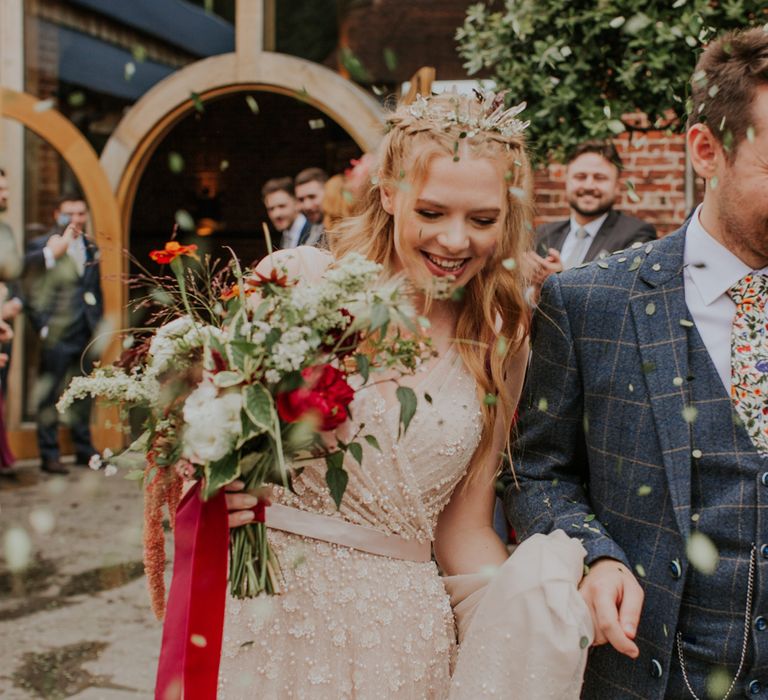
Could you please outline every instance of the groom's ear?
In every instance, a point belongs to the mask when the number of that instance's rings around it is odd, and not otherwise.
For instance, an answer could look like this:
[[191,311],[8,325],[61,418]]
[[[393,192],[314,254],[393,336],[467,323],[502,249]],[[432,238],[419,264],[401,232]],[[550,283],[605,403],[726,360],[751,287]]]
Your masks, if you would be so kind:
[[725,154],[722,145],[706,124],[695,124],[687,131],[686,138],[689,155],[693,167],[696,173],[705,180],[709,180],[716,175],[725,160]]

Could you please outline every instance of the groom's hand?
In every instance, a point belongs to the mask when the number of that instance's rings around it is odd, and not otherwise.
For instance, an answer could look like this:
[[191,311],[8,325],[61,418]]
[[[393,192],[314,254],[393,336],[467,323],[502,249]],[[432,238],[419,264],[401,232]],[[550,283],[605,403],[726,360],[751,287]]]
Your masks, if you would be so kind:
[[589,568],[589,572],[582,580],[579,590],[589,609],[593,620],[595,634],[594,645],[609,643],[619,652],[633,659],[639,657],[639,649],[634,642],[644,599],[644,592],[633,575],[624,564],[616,560],[606,558],[595,561]]

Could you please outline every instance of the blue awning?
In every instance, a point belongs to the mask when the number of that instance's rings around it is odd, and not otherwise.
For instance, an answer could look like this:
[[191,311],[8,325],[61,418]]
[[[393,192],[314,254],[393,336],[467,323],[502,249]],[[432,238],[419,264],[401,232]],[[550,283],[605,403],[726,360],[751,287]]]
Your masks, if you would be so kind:
[[[48,26],[54,26],[57,33],[59,46],[59,58],[58,73],[61,81],[89,89],[94,91],[136,101],[153,86],[176,70],[174,67],[147,60],[139,62],[135,60],[130,52],[85,34],[66,28],[54,25]],[[135,70],[132,74],[125,69],[128,64],[132,64]]]
[[233,25],[220,17],[182,0],[69,0],[69,2],[98,12],[122,24],[139,30],[199,57],[205,57],[234,51],[235,39]]

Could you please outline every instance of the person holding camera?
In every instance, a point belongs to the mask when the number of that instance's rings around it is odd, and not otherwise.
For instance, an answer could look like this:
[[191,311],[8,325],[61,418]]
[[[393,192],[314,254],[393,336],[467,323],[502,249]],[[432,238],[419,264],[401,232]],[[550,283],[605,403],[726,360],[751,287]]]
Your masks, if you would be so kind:
[[[58,474],[67,473],[67,469],[61,464],[58,437],[59,416],[55,404],[72,376],[89,373],[95,360],[91,342],[103,315],[103,300],[99,269],[99,251],[94,241],[85,233],[88,219],[88,204],[79,194],[65,194],[59,200],[55,210],[56,230],[68,243],[67,252],[60,257],[46,256],[44,273],[28,276],[27,304],[29,319],[41,339],[40,363],[35,394],[37,402],[37,435],[43,471]],[[73,405],[68,423],[75,449],[76,464],[85,465],[96,452],[91,442],[90,427],[90,401],[82,400]],[[31,241],[26,249],[28,254],[46,249],[49,234]]]

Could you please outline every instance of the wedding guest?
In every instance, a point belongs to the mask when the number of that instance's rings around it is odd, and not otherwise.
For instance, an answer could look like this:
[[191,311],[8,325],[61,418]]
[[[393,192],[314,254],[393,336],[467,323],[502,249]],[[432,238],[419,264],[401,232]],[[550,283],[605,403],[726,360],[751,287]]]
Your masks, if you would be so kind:
[[262,188],[262,197],[269,218],[274,228],[280,235],[279,248],[284,249],[293,248],[304,244],[309,236],[311,229],[311,224],[300,210],[295,195],[293,181],[290,177],[269,179]]
[[[5,425],[4,386],[0,387],[0,476],[14,476],[16,472],[13,468],[15,459],[9,444]],[[4,320],[0,320],[0,343],[7,343],[11,341],[13,337],[13,331],[10,325]],[[0,368],[5,368],[9,358],[8,354],[4,352],[0,352]]]
[[[80,194],[69,193],[61,196],[54,212],[55,232],[66,228],[70,240],[66,254],[57,259],[54,265],[41,274],[27,278],[27,306],[29,318],[41,341],[39,375],[35,390],[37,399],[37,436],[43,471],[62,475],[68,471],[61,463],[58,436],[59,417],[55,405],[70,377],[90,372],[94,360],[91,342],[103,314],[103,301],[99,268],[99,253],[95,242],[86,232],[89,205]],[[91,443],[90,422],[90,400],[82,399],[72,408],[68,425],[74,443],[76,464],[85,466],[96,451]],[[34,254],[44,250],[50,237],[44,236],[30,241],[27,253]]]
[[647,242],[656,238],[655,228],[650,224],[614,208],[621,195],[621,173],[623,166],[619,153],[613,143],[606,141],[588,141],[578,145],[571,153],[566,163],[565,195],[570,209],[570,219],[540,225],[535,232],[534,250],[527,254],[526,263],[531,272],[532,281],[538,288],[549,275],[584,263],[628,247],[635,242]]
[[311,226],[308,234],[302,245],[316,245],[322,238],[324,231],[324,188],[328,178],[327,173],[319,168],[313,167],[302,170],[294,179],[294,188],[300,211],[307,219]]
[[[38,272],[54,266],[56,260],[65,254],[72,237],[72,232],[57,232],[50,236],[43,247],[22,256],[14,232],[6,222],[0,219],[0,316],[5,327],[15,319],[23,309],[22,293],[17,279],[24,274]],[[12,335],[4,331],[5,338],[0,345],[0,472],[7,475],[15,473],[12,468],[14,459],[7,440],[3,400],[7,394],[7,379],[10,366]],[[8,211],[10,195],[10,190],[6,171],[0,167],[0,216]]]
[[579,537],[587,550],[588,572],[580,586],[593,618],[597,638],[587,666],[584,699],[765,697],[768,692],[768,579],[765,574],[768,530],[763,518],[768,482],[768,328],[768,166],[768,32],[756,28],[727,34],[711,42],[700,56],[691,81],[691,109],[685,141],[695,173],[706,183],[703,202],[680,230],[658,241],[549,278],[543,285],[513,460],[518,487],[510,481],[506,491],[507,512],[520,536],[562,529]]
[[[446,94],[401,107],[388,118],[375,186],[366,191],[360,215],[341,223],[330,239],[331,253],[308,247],[280,253],[260,263],[259,272],[267,275],[275,264],[298,282],[316,280],[345,254],[356,252],[382,265],[385,276],[404,275],[413,285],[417,308],[427,317],[437,355],[412,376],[397,380],[417,392],[419,407],[407,434],[398,440],[396,385],[386,373],[356,395],[354,414],[375,435],[380,450],[365,444],[363,466],[346,458],[349,483],[338,510],[328,492],[324,461],[304,462],[291,491],[275,488],[266,516],[270,545],[284,563],[285,590],[273,599],[228,599],[219,685],[219,699],[263,697],[364,698],[474,699],[488,693],[519,700],[545,696],[566,700],[578,698],[591,628],[587,609],[575,589],[582,572],[582,546],[561,533],[529,543],[511,556],[493,531],[494,483],[528,359],[525,282],[519,270],[506,270],[501,261],[523,254],[531,215],[530,172],[517,108],[503,109],[503,95],[475,98]],[[235,482],[227,495],[231,528],[253,520],[257,499]],[[450,592],[461,644],[452,682],[450,675],[455,648],[454,622],[446,587]],[[435,285],[464,291],[453,299],[434,295]],[[339,428],[338,439],[348,441],[357,427],[346,423]],[[441,581],[431,557],[431,544],[446,578]],[[484,124],[467,135],[467,124]]]

